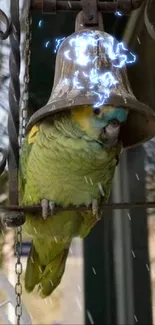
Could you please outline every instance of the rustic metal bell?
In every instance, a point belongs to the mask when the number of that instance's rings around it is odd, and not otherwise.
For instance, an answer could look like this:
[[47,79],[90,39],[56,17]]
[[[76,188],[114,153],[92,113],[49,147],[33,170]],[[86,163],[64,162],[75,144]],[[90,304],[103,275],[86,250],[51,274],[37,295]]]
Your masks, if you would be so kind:
[[138,101],[134,95],[129,84],[126,71],[125,62],[130,63],[135,61],[135,56],[124,47],[123,43],[120,43],[110,35],[102,31],[97,30],[83,29],[81,23],[81,30],[79,30],[64,40],[58,50],[56,61],[55,75],[53,89],[47,105],[38,110],[31,118],[27,126],[27,131],[37,122],[47,116],[62,111],[70,110],[77,106],[90,105],[97,110],[100,106],[107,105],[112,105],[115,107],[124,107],[129,110],[128,119],[121,131],[121,139],[125,148],[133,146],[148,140],[155,135],[155,114],[153,110],[146,105]]

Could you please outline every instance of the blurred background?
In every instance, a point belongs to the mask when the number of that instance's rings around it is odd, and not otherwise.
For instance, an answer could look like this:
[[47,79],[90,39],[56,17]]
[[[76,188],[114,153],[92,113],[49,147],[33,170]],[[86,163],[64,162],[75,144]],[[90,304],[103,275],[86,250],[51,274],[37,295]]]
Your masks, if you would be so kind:
[[[28,294],[23,290],[23,302],[31,317],[33,324],[134,324],[155,324],[155,209],[133,208],[129,210],[115,210],[109,209],[105,210],[104,218],[94,229],[84,242],[77,238],[72,243],[65,273],[61,284],[51,297],[43,300],[39,297],[38,293]],[[43,15],[38,12],[32,12],[31,35],[32,33],[29,93],[29,109],[32,113],[45,104],[48,100],[52,87],[56,55],[54,51],[56,38],[66,37],[74,31],[76,13],[60,13],[55,16]],[[139,100],[147,104],[155,110],[155,42],[147,30],[144,19],[145,5],[127,17],[122,15],[104,14],[103,18],[105,31],[115,36],[119,40],[124,39],[128,46],[137,56],[137,62],[128,68],[128,75],[134,93]],[[123,153],[120,163],[116,171],[112,194],[110,200],[111,202],[142,201],[155,201],[155,138],[145,144]],[[9,38],[5,41],[0,41],[0,146],[8,147],[7,117],[9,109],[8,98],[9,76]],[[16,281],[15,266],[16,259],[14,252],[14,230],[4,228],[0,224],[0,266],[4,271],[11,283],[15,286]],[[23,90],[24,83],[23,79],[25,66],[24,55],[24,43],[26,28],[24,17],[27,0],[21,0],[21,56],[22,60],[21,71],[21,90]],[[0,204],[5,204],[8,196],[8,179],[6,170],[0,178]],[[23,234],[22,252],[23,276],[30,244],[29,239]],[[148,14],[152,25],[155,21],[155,2],[150,0],[151,6]],[[0,7],[9,17],[9,0],[0,0]],[[14,310],[8,307],[9,319],[15,324]],[[0,302],[4,299],[1,289]]]

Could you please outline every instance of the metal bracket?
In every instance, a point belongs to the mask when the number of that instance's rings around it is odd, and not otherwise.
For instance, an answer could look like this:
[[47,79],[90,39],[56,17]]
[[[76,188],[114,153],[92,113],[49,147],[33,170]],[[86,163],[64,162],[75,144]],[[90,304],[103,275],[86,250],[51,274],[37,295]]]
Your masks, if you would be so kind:
[[84,14],[82,10],[81,12],[79,12],[76,18],[75,25],[75,32],[77,32],[86,28],[87,29],[102,31],[104,31],[104,27],[103,23],[102,14],[99,12],[97,12],[98,18],[98,23],[96,24],[91,25],[87,25],[87,23],[85,26],[83,15],[84,17]]
[[97,4],[97,0],[82,0],[82,4],[83,18],[83,22],[85,26],[91,26],[98,25],[98,13]]

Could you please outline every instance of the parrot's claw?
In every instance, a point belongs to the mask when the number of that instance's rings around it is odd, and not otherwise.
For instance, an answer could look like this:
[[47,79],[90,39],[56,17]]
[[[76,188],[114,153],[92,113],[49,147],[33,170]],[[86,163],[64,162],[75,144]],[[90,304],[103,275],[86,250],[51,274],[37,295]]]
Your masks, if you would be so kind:
[[54,213],[55,203],[52,201],[50,201],[46,199],[42,199],[41,203],[42,209],[42,217],[44,220],[48,217],[49,213],[49,208],[50,210],[51,217]]
[[55,207],[55,203],[53,201],[49,201],[49,206],[51,214],[51,216],[53,216]]
[[44,199],[41,201],[42,209],[42,218],[45,219],[47,218],[48,214],[48,200]]
[[95,216],[97,220],[100,220],[99,211],[99,207],[98,200],[97,199],[93,199],[92,202],[92,211],[94,218]]

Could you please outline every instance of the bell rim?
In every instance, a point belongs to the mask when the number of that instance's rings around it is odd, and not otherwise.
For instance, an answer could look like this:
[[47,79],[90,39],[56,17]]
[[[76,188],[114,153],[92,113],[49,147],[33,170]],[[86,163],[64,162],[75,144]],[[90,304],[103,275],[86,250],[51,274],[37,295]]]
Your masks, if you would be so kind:
[[146,137],[142,140],[136,142],[136,143],[128,145],[124,145],[124,142],[122,141],[124,151],[126,148],[127,150],[133,148],[137,147],[138,145],[142,145],[146,142],[150,140],[155,136],[155,131],[153,136],[153,134],[152,134],[147,137]]
[[[121,105],[125,108],[128,108],[130,112],[131,111],[137,113],[142,116],[146,117],[147,122],[153,122],[154,126],[152,133],[145,134],[145,136],[134,143],[129,144],[125,144],[125,141],[122,141],[123,147],[125,149],[129,149],[135,147],[148,141],[155,136],[155,115],[154,111],[148,106],[145,104],[140,102],[133,97],[127,97],[126,102],[122,98],[121,96],[115,95],[107,100],[106,102],[106,106],[108,105],[112,105],[117,107]],[[79,101],[79,97],[74,98],[74,102],[73,104],[73,99],[58,100],[52,101],[50,104],[49,102],[44,106],[36,111],[31,117],[27,124],[26,129],[26,134],[29,132],[34,125],[43,119],[54,114],[65,111],[69,111],[73,108],[78,106],[87,105],[93,105],[94,103],[91,98],[89,98],[85,96],[86,97],[80,97],[81,101],[81,104],[79,104],[80,100]]]
[[[75,107],[86,105],[93,105],[96,101],[96,96],[92,96],[88,97],[84,96],[77,96],[77,97],[73,99],[69,98],[58,100],[53,100],[51,103],[49,102],[44,106],[37,110],[30,118],[30,119],[27,124],[26,129],[26,133],[29,132],[33,125],[49,115],[52,115],[56,113],[68,110],[68,111]],[[128,109],[147,116],[148,118],[150,117],[154,119],[155,119],[155,113],[150,107],[143,103],[138,101],[135,97],[126,97],[125,99],[118,95],[111,95],[113,96],[109,97],[104,105],[107,106],[114,106],[116,107],[121,106]]]

